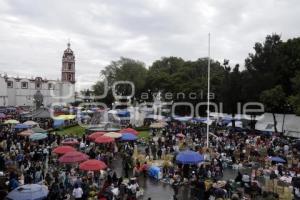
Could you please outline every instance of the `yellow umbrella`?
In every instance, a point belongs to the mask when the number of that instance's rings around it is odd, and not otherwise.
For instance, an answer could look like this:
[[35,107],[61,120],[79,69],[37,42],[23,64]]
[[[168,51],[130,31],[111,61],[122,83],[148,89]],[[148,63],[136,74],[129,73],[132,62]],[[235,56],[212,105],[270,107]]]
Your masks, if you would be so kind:
[[115,132],[109,132],[103,135],[105,136],[117,139],[118,138],[122,137],[122,134]]
[[6,124],[17,124],[21,123],[17,120],[9,119],[11,120],[7,120],[3,123]]
[[62,120],[71,120],[76,118],[76,115],[61,115],[56,117],[53,119]]

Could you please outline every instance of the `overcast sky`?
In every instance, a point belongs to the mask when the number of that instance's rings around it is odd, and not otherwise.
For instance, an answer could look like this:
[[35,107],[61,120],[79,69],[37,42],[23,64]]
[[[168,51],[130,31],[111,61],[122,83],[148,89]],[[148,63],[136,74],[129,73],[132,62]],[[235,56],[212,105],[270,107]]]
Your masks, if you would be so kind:
[[122,56],[140,60],[144,62],[149,66],[153,61],[164,56],[177,56],[191,60],[207,56],[207,38],[209,31],[211,35],[211,58],[218,60],[229,59],[232,65],[238,63],[244,66],[244,60],[252,49],[254,43],[258,41],[262,42],[267,34],[280,33],[284,39],[300,36],[300,0],[294,0],[105,0],[0,0],[0,73],[30,77],[39,76],[54,79],[60,78],[61,58],[69,38],[76,57],[76,72],[77,80],[88,81],[90,85],[96,80],[100,70],[112,60],[116,60]]

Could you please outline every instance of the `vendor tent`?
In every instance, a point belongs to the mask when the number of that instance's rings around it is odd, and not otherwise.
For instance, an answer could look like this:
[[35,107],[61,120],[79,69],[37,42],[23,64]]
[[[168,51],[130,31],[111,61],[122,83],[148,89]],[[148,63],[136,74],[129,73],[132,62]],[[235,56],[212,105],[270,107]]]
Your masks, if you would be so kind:
[[[297,116],[293,114],[275,114],[275,115],[277,122],[277,128],[278,132],[283,132],[285,136],[300,138],[300,116]],[[257,121],[255,127],[256,130],[264,132],[273,132],[275,131],[274,127],[274,123],[273,116],[271,113],[265,113],[261,116],[257,116]]]

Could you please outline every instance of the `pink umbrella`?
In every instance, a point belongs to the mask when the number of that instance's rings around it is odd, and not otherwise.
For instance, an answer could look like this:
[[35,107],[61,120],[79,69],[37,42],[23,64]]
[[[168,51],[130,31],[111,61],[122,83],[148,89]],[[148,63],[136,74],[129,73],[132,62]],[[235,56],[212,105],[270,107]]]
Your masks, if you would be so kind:
[[76,151],[72,151],[74,152],[69,152],[65,154],[59,158],[59,162],[62,163],[66,164],[77,163],[84,161],[86,161],[89,157],[89,156],[83,153]]
[[106,133],[104,132],[95,132],[90,135],[88,137],[89,140],[93,141],[98,137],[102,136]]
[[71,146],[79,144],[78,140],[74,138],[67,138],[63,140],[62,143],[64,145],[71,145]]
[[90,171],[95,171],[102,170],[107,168],[107,166],[104,162],[97,160],[88,160],[84,162],[82,162],[79,166],[79,167],[81,170]]
[[67,153],[76,151],[76,149],[70,146],[58,146],[60,147],[56,147],[53,151],[54,153],[59,154],[66,154]]
[[101,136],[96,138],[95,143],[100,144],[104,144],[111,143],[115,142],[115,139],[110,137],[105,136]]

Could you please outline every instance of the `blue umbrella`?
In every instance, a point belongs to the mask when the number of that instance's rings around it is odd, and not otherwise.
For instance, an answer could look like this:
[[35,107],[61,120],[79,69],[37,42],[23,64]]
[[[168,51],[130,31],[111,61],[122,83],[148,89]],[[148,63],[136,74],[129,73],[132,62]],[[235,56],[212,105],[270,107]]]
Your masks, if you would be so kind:
[[129,133],[125,133],[123,134],[122,135],[121,140],[126,141],[132,141],[137,140],[137,136],[133,134]]
[[187,151],[183,151],[179,153],[176,157],[176,159],[177,163],[186,164],[197,164],[203,161],[204,161],[204,159],[203,155],[200,154],[194,151],[186,150]]
[[270,160],[274,162],[283,163],[287,162],[282,158],[277,156],[273,156],[275,157],[269,157]]
[[15,127],[15,129],[27,129],[30,127],[28,125],[24,124],[17,124]]
[[47,134],[45,133],[35,133],[31,135],[30,134],[29,139],[33,141],[42,140],[46,138],[47,138]]
[[54,120],[53,125],[54,128],[62,127],[64,124],[64,120]]
[[47,196],[49,192],[46,186],[35,184],[28,184],[19,187],[10,192],[6,197],[6,199],[11,200],[41,200],[46,199]]

